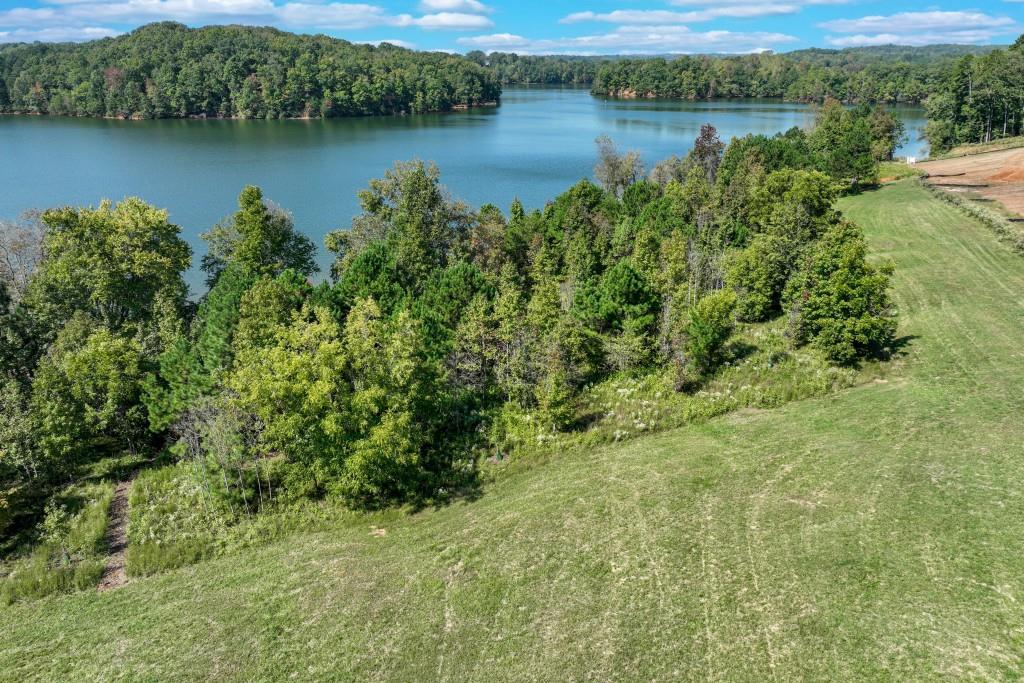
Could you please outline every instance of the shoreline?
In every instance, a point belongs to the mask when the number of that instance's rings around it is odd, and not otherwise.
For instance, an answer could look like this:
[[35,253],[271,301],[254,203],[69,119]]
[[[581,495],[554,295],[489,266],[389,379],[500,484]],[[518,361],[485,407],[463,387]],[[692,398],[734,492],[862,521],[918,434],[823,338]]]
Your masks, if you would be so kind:
[[429,114],[441,114],[467,111],[479,108],[500,108],[501,100],[491,100],[484,102],[469,104],[456,104],[446,109],[437,109],[414,113],[408,112],[396,112],[384,114],[358,114],[338,116],[291,116],[267,118],[197,114],[182,116],[148,117],[134,115],[126,116],[96,116],[72,114],[58,114],[47,112],[34,112],[0,111],[0,116],[49,117],[56,118],[123,121],[164,121],[201,120],[224,121],[311,121],[339,119],[384,118],[414,116]]

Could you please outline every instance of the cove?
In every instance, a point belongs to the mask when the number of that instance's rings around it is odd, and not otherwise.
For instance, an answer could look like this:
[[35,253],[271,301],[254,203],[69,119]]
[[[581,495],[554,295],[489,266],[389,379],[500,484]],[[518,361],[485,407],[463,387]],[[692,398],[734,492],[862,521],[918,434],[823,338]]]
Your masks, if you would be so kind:
[[[490,201],[505,210],[516,196],[529,208],[537,208],[591,172],[596,158],[594,138],[607,133],[621,149],[639,149],[648,167],[671,154],[686,154],[704,122],[714,124],[723,140],[749,133],[771,134],[811,123],[814,109],[806,104],[754,99],[705,101],[613,100],[592,97],[585,88],[507,88],[500,107],[419,116],[277,121],[194,120],[123,121],[21,116],[0,116],[0,218],[13,219],[26,210],[64,205],[95,205],[101,200],[137,196],[168,211],[194,249],[196,268],[204,248],[199,234],[233,211],[238,193],[245,184],[261,185],[266,196],[293,214],[297,227],[321,246],[325,232],[347,226],[359,210],[356,192],[398,160],[421,159],[436,162],[451,194],[476,206]],[[920,107],[893,107],[906,125],[909,141],[897,153],[919,156],[927,149],[920,135],[926,119]],[[194,292],[201,291],[202,276],[194,266],[188,277]],[[320,262],[325,271],[331,256],[322,250]]]

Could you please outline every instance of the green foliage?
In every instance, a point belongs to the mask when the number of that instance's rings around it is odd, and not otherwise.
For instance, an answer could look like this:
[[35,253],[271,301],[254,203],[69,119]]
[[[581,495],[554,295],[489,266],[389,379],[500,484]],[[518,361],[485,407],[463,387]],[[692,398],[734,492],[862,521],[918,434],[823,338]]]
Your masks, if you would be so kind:
[[[730,356],[710,383],[694,394],[677,393],[660,376],[609,379],[583,394],[580,417],[601,416],[594,430],[559,433],[539,447],[532,434],[524,458],[494,457],[493,479],[479,499],[411,515],[400,512],[345,517],[349,522],[328,527],[313,514],[296,523],[268,515],[237,530],[254,548],[227,541],[229,557],[142,583],[110,597],[88,593],[0,610],[5,641],[0,668],[17,679],[104,678],[112,663],[159,678],[202,678],[219,669],[243,680],[314,668],[314,674],[343,670],[368,681],[408,674],[457,679],[629,679],[642,669],[651,679],[679,676],[679,661],[697,662],[726,680],[834,678],[837,671],[855,680],[948,678],[962,661],[961,651],[938,652],[934,633],[906,615],[926,615],[943,642],[990,644],[969,653],[972,676],[994,680],[1013,676],[1014,631],[1024,621],[1015,604],[993,589],[993,567],[1009,580],[1018,575],[1021,516],[1009,495],[1021,486],[1024,397],[1018,338],[1021,308],[996,282],[1018,289],[1024,282],[1024,264],[983,228],[909,182],[841,200],[845,211],[868,229],[871,245],[886,245],[900,264],[895,289],[913,350],[897,364],[862,373],[829,367],[813,348],[791,349],[775,323],[738,329],[734,341],[759,348]],[[622,605],[657,621],[657,627],[622,641],[611,656],[594,625],[623,617]],[[771,632],[773,658],[759,638],[708,651],[707,624],[713,635],[758,633],[766,623],[749,580],[754,575],[779,628]],[[530,657],[495,657],[492,649],[453,646],[439,663],[437,633],[447,622],[451,644],[493,639]],[[706,570],[717,580],[713,602],[702,590],[664,589],[698,584]],[[819,396],[857,381],[857,389],[764,411],[790,397]],[[730,410],[726,419],[663,431]],[[569,641],[581,647],[580,656],[564,656]],[[610,442],[652,432],[661,433],[625,443]],[[937,548],[956,560],[935,563]],[[227,635],[216,639],[197,620]],[[396,608],[407,618],[395,629]]]
[[904,124],[896,115],[882,106],[874,106],[868,113],[863,106],[860,113],[868,119],[872,144],[872,155],[877,162],[892,161],[896,149],[907,140]]
[[780,311],[781,299],[788,275],[792,258],[788,241],[776,235],[763,233],[754,236],[749,246],[731,256],[726,273],[726,282],[737,294],[737,316],[745,321],[764,321]]
[[749,211],[751,225],[756,231],[772,233],[788,241],[797,248],[814,240],[830,225],[836,221],[837,215],[833,207],[837,192],[837,187],[826,174],[816,171],[785,169],[768,175],[752,196]]
[[105,546],[103,542],[107,525],[108,512],[114,493],[114,485],[107,483],[88,483],[70,486],[54,496],[46,506],[43,518],[39,525],[40,541],[28,555],[0,566],[0,603],[9,604],[18,600],[41,597],[52,594],[94,588],[103,573]]
[[236,394],[239,406],[257,416],[262,422],[261,443],[271,451],[282,451],[298,462],[309,463],[319,459],[330,461],[340,458],[345,450],[349,418],[347,402],[348,384],[342,380],[346,365],[346,351],[342,342],[340,328],[325,310],[317,309],[296,317],[287,324],[274,327],[274,345],[241,349],[236,369],[226,383]]
[[598,315],[602,328],[621,332],[628,328],[649,332],[653,328],[660,303],[659,297],[645,276],[634,268],[627,259],[619,262],[605,273],[600,284],[600,300],[598,304]]
[[946,151],[955,146],[968,143],[989,143],[995,140],[1024,134],[1024,113],[1021,106],[1021,93],[1024,88],[1024,50],[1020,49],[1019,43],[1007,50],[994,50],[983,55],[965,55],[950,69],[926,102],[929,121],[925,133],[933,154]]
[[209,280],[212,285],[228,264],[232,263],[257,276],[267,275],[273,277],[290,268],[305,277],[319,270],[315,260],[315,245],[305,236],[296,232],[290,214],[264,200],[261,189],[254,186],[246,186],[238,198],[239,209],[229,221],[218,225],[202,236],[209,246],[208,252],[203,258],[203,269],[209,273]]
[[704,296],[689,309],[689,318],[686,328],[686,343],[685,348],[687,360],[703,373],[709,372],[720,362],[724,345],[732,332],[734,324],[734,314],[737,299],[735,293],[727,289]]
[[636,217],[643,211],[656,199],[660,196],[661,190],[657,183],[644,179],[642,179],[630,185],[624,190],[622,201],[624,209],[627,215]]
[[328,236],[327,247],[339,255],[331,271],[336,277],[343,280],[349,263],[374,243],[383,241],[393,250],[397,284],[407,291],[418,293],[434,269],[443,266],[463,252],[471,219],[468,208],[460,202],[452,201],[440,184],[438,168],[416,161],[407,163],[397,163],[380,179],[371,180],[368,188],[359,192],[362,214],[354,219],[351,230],[344,232],[335,232]]
[[984,54],[992,51],[991,47],[936,45],[924,47],[886,46],[840,50],[812,49],[789,52],[785,54],[769,53],[738,56],[680,56],[670,59],[661,58],[605,59],[599,62],[593,79],[592,94],[626,98],[649,97],[695,100],[737,97],[782,98],[792,101],[819,102],[831,98],[846,102],[920,103],[939,87],[957,60],[966,54]]
[[617,197],[622,197],[626,188],[640,180],[644,172],[642,163],[638,152],[634,151],[619,153],[611,139],[605,134],[596,139],[599,160],[594,169],[594,174],[598,181],[607,192]]
[[569,55],[565,56],[547,55],[523,55],[515,53],[492,52],[488,55],[481,51],[472,51],[466,54],[466,58],[484,67],[503,84],[515,84],[584,85],[592,82],[599,64],[607,58]]
[[204,298],[199,308],[197,319],[198,330],[195,347],[205,371],[213,381],[230,368],[234,355],[233,339],[240,317],[241,302],[244,296],[255,280],[255,276],[240,264],[231,263],[219,276],[216,283]]
[[490,298],[492,287],[485,275],[474,265],[461,261],[441,270],[435,270],[425,284],[421,295],[417,299],[411,310],[426,327],[432,354],[435,358],[443,356],[448,352],[451,337],[471,302],[478,295],[482,294]]
[[130,447],[142,437],[146,415],[140,402],[145,359],[142,347],[134,340],[115,335],[79,314],[67,324],[38,368],[32,384],[31,410],[36,419],[40,445],[47,459],[65,465],[88,452],[101,437],[113,439],[122,447]]
[[[557,441],[602,419],[579,412],[590,391],[614,378],[658,379],[668,390],[696,398],[761,347],[737,340],[734,320],[771,320],[787,302],[796,340],[843,364],[879,349],[893,325],[879,274],[863,262],[863,246],[835,236],[837,182],[819,169],[818,141],[794,130],[773,138],[746,137],[723,150],[714,128],[705,125],[693,153],[660,166],[667,180],[641,180],[639,161],[604,147],[607,191],[585,179],[530,214],[516,201],[506,217],[492,204],[474,212],[446,192],[435,166],[401,162],[359,194],[362,208],[349,231],[332,233],[326,242],[337,255],[330,282],[315,286],[305,279],[314,267],[311,243],[253,186],[242,190],[237,213],[208,233],[211,288],[196,307],[185,301],[181,273],[189,260],[165,214],[135,200],[93,209],[47,212],[46,255],[18,303],[1,300],[5,340],[48,329],[27,369],[6,360],[2,403],[13,418],[0,435],[0,512],[24,507],[24,493],[39,489],[44,499],[58,476],[73,476],[95,455],[152,447],[160,437],[195,480],[194,490],[171,481],[143,501],[132,571],[147,573],[209,555],[234,531],[201,531],[203,522],[256,529],[264,515],[320,497],[358,509],[440,501],[475,483],[483,453]],[[801,373],[773,394],[766,369],[753,389],[685,402],[685,420],[825,390],[849,374],[823,370],[813,382]],[[875,115],[868,109],[848,115],[830,103],[820,129],[843,136]],[[111,265],[99,257],[101,246],[138,251]],[[773,338],[770,364],[789,362]],[[179,524],[160,520],[165,512],[197,521]],[[892,133],[891,122],[879,114],[877,134]],[[202,504],[209,518],[183,508]]]
[[346,312],[360,299],[371,298],[378,302],[382,309],[387,312],[392,312],[406,293],[399,282],[394,247],[383,241],[377,241],[369,244],[357,254],[347,261],[343,271],[336,274],[337,281],[334,287],[334,296]]
[[275,331],[278,326],[288,324],[312,294],[312,287],[303,275],[293,270],[286,270],[274,278],[264,277],[254,282],[250,288],[242,295],[239,306],[239,316],[233,340],[233,345],[236,353],[243,349],[258,349],[273,343]]
[[147,411],[150,429],[155,432],[165,431],[177,421],[197,398],[210,388],[210,375],[206,372],[196,351],[184,336],[179,335],[161,354],[158,359],[158,370],[147,375],[143,381],[143,402]]
[[807,255],[799,273],[787,286],[786,297],[789,303],[794,339],[799,343],[810,342],[834,362],[845,365],[852,364],[869,355],[878,355],[890,346],[896,330],[895,315],[888,292],[890,270],[870,265],[866,259],[867,245],[859,228],[845,220],[829,230]]
[[120,118],[222,117],[243,118],[318,118],[428,112],[497,101],[501,90],[493,76],[466,58],[435,52],[415,52],[391,45],[372,46],[355,44],[322,35],[295,35],[269,28],[218,25],[193,30],[175,22],[149,24],[117,38],[80,44],[62,43],[16,44],[0,48],[0,82],[13,86],[0,101],[0,111]]
[[179,236],[179,227],[168,222],[166,211],[157,209],[136,198],[129,198],[115,205],[105,201],[97,208],[62,208],[43,212],[42,220],[46,227],[44,247],[45,257],[30,284],[26,299],[35,316],[56,333],[75,311],[83,312],[112,331],[147,334],[158,322],[159,303],[163,297],[182,307],[186,290],[181,274],[189,265],[191,249]]
[[838,100],[828,99],[824,103],[808,139],[810,149],[815,160],[815,167],[837,181],[847,184],[855,189],[861,186],[874,184],[877,180],[877,168],[878,154],[891,156],[890,150],[894,147],[894,123],[887,127],[883,124],[878,126],[877,138],[873,137],[874,123],[870,109],[863,107],[857,110],[847,110]]

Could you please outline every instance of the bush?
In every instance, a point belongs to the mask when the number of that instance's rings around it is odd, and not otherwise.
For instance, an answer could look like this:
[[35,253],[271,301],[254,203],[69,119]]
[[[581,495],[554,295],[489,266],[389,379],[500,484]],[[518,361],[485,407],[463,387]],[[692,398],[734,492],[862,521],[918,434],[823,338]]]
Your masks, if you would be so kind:
[[732,332],[734,324],[733,317],[737,300],[734,292],[727,290],[722,290],[702,297],[689,311],[689,321],[687,326],[685,351],[687,360],[704,373],[711,371],[719,362],[723,346]]

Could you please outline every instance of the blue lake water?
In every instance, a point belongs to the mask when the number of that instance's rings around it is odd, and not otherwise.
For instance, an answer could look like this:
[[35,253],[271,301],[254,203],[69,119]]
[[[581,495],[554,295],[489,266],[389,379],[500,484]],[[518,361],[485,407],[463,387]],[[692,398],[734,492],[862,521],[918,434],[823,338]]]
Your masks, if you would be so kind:
[[[348,225],[358,210],[356,192],[398,160],[419,159],[435,161],[451,194],[474,205],[490,202],[505,208],[517,196],[529,207],[539,207],[582,177],[590,177],[596,156],[594,138],[606,133],[623,149],[639,149],[648,167],[671,154],[686,154],[704,122],[715,125],[723,140],[748,133],[772,133],[810,124],[814,110],[806,105],[768,100],[727,100],[704,102],[599,99],[582,89],[507,88],[500,107],[433,115],[305,121],[230,121],[204,120],[125,121],[11,116],[0,117],[0,218],[14,218],[27,209],[67,205],[95,205],[101,200],[137,196],[168,210],[196,251],[195,263],[204,249],[198,235],[232,211],[239,191],[246,183],[262,186],[266,196],[292,213],[298,227],[321,245],[324,233]],[[907,127],[909,141],[898,153],[921,156],[927,145],[919,136],[925,122],[923,109],[913,107],[895,108]],[[194,270],[189,276],[194,288],[201,279]],[[320,263],[330,263],[325,252]]]

